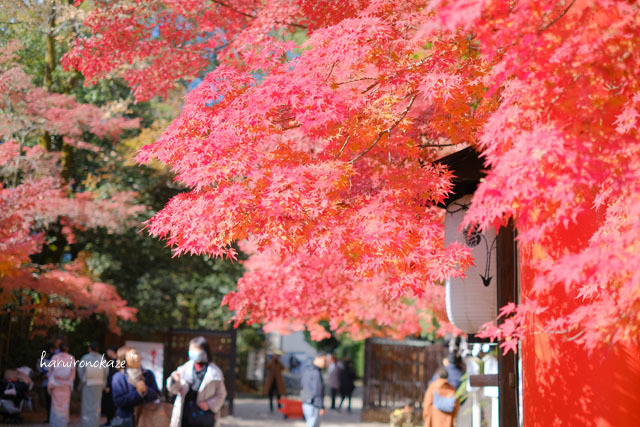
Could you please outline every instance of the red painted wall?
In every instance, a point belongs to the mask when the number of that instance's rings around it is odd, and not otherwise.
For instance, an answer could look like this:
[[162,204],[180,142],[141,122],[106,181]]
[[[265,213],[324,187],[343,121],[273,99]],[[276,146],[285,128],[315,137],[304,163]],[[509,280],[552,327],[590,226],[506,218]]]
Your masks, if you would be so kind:
[[[589,355],[565,336],[543,334],[527,338],[522,343],[523,383],[523,418],[525,427],[577,426],[582,427],[640,427],[640,348],[620,345],[606,348]],[[552,250],[583,246],[595,227],[597,219],[596,214],[587,214],[578,221],[579,226],[557,231],[558,246]],[[530,266],[532,260],[547,254],[550,248],[529,247],[521,249],[521,293],[525,297],[533,285],[534,272]],[[579,302],[566,296],[563,286],[559,286],[550,296],[554,301],[554,310],[561,310]]]

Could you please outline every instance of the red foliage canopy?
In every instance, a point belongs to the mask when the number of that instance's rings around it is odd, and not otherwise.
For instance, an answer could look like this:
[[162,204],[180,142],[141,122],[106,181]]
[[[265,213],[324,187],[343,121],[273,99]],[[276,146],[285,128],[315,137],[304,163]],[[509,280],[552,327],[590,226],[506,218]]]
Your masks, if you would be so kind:
[[[78,141],[84,131],[103,137],[117,138],[123,129],[137,127],[139,121],[120,118],[105,118],[104,112],[95,106],[78,103],[70,96],[49,93],[33,86],[29,78],[13,60],[19,45],[14,43],[6,48],[0,58],[0,141],[0,212],[0,281],[2,288],[0,303],[3,307],[10,302],[13,306],[12,310],[32,315],[36,324],[49,324],[52,320],[102,313],[108,317],[112,329],[118,330],[116,319],[135,319],[135,309],[126,306],[113,286],[92,280],[81,257],[65,265],[35,265],[30,257],[41,252],[49,224],[59,221],[63,233],[69,242],[73,242],[73,231],[80,228],[107,227],[114,231],[134,225],[134,218],[144,206],[136,205],[134,193],[115,193],[111,199],[100,199],[88,192],[73,194],[61,176],[60,153],[50,152],[38,145],[29,144],[38,133],[46,130],[57,135],[64,135],[65,142],[96,150],[95,146]],[[17,290],[29,290],[37,292],[20,293],[19,302],[14,299]]]
[[[449,192],[449,172],[431,164],[443,144],[471,144],[483,154],[489,173],[477,192],[467,220],[490,228],[514,219],[523,245],[546,245],[552,230],[571,224],[582,211],[597,209],[604,221],[587,246],[570,253],[552,253],[538,265],[538,292],[510,312],[504,326],[487,332],[508,344],[532,330],[526,316],[545,310],[543,295],[563,284],[570,298],[581,298],[581,307],[551,316],[545,331],[581,331],[580,341],[590,348],[601,342],[638,339],[640,320],[640,253],[638,131],[640,17],[637,2],[607,0],[537,1],[471,0],[393,1],[262,1],[148,0],[100,3],[87,20],[94,36],[80,41],[64,61],[94,79],[118,70],[131,83],[139,100],[165,93],[177,79],[193,77],[206,66],[214,49],[222,65],[206,75],[199,87],[187,95],[183,111],[158,141],[142,150],[140,161],[155,158],[171,166],[189,191],[175,198],[148,225],[153,234],[165,237],[181,252],[234,256],[230,242],[251,237],[269,262],[249,274],[226,300],[241,318],[271,320],[293,318],[312,325],[329,316],[335,325],[356,325],[346,313],[356,313],[366,320],[366,300],[352,296],[353,289],[390,308],[402,294],[435,301],[441,290],[436,283],[468,266],[468,254],[458,247],[443,247],[441,217],[433,209]],[[308,37],[301,47],[281,35],[304,28]],[[298,293],[313,302],[286,306]],[[345,310],[333,309],[325,294],[338,299]],[[336,267],[335,273],[319,267],[329,258]]]

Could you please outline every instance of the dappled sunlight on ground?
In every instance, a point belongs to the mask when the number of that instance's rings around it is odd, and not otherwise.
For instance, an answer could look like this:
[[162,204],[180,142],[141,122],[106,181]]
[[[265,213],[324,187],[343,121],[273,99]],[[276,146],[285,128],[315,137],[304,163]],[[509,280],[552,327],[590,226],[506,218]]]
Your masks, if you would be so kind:
[[[278,426],[297,427],[301,427],[305,425],[304,421],[300,419],[285,419],[281,414],[276,412],[272,413],[269,410],[268,400],[261,397],[245,397],[234,400],[234,415],[221,419],[220,427]],[[372,427],[385,426],[389,424],[377,423],[360,423],[361,416],[362,400],[359,396],[352,399],[352,411],[350,414],[344,409],[340,412],[328,409],[326,414],[321,418],[321,426],[368,426]],[[325,397],[325,405],[329,406],[329,399]]]

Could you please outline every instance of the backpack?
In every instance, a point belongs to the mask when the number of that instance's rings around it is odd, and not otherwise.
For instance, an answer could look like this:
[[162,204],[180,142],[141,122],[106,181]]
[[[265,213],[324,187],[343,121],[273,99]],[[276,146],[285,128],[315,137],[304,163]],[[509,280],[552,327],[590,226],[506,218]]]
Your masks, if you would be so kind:
[[455,395],[450,397],[444,397],[439,394],[436,390],[434,390],[433,397],[433,403],[435,408],[444,413],[448,414],[453,413],[455,409],[456,399]]

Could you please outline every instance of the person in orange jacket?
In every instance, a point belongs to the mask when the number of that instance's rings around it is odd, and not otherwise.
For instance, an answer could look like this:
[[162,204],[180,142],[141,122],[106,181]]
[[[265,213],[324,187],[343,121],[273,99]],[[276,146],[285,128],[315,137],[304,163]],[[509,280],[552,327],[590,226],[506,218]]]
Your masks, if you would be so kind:
[[438,378],[430,384],[425,393],[423,405],[423,417],[425,422],[424,427],[453,427],[454,423],[459,407],[459,403],[456,398],[455,394],[456,390],[448,381],[448,371],[442,366],[438,371]]

